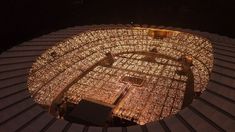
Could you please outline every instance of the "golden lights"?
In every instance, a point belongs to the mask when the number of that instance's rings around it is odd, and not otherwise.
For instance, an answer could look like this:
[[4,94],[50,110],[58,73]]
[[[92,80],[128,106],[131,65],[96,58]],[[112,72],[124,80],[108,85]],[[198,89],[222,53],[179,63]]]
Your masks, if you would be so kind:
[[[213,64],[213,57],[211,43],[205,39],[191,34],[181,32],[162,29],[154,29],[135,27],[117,28],[119,27],[111,28],[104,27],[103,29],[95,30],[90,30],[79,34],[71,38],[59,43],[42,54],[32,66],[28,79],[28,88],[34,99],[39,104],[50,107],[51,104],[64,97],[67,97],[69,102],[77,104],[83,98],[89,98],[106,103],[111,105],[115,104],[113,111],[113,116],[117,116],[124,119],[131,120],[139,124],[144,124],[152,121],[161,119],[177,112],[181,109],[188,76],[177,74],[177,71],[183,69],[183,65],[179,60],[183,55],[186,62],[193,63],[191,68],[194,79],[194,91],[203,91],[205,88],[209,79],[209,75]],[[123,95],[121,99],[119,97]]]

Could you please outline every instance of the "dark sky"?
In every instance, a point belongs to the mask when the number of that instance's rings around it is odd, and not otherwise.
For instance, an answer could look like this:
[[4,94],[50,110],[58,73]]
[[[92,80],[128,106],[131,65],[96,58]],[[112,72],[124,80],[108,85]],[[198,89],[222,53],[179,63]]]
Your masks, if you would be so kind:
[[8,0],[2,4],[1,13],[2,13],[1,28],[1,52],[13,46],[38,36],[71,26],[97,24],[115,24],[120,23],[124,24],[133,22],[137,24],[146,24],[161,25],[185,28],[189,28],[198,30],[211,32],[232,37],[235,38],[235,4],[229,1],[223,0],[217,1],[219,0],[83,0],[81,3],[81,0]]

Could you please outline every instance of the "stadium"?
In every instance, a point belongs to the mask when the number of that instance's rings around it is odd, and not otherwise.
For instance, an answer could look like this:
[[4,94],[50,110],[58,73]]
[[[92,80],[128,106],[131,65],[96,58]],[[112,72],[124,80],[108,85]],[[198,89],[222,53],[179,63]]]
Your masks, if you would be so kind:
[[167,131],[201,131],[205,130],[218,131],[229,131],[234,130],[235,118],[235,99],[234,92],[235,84],[234,75],[235,40],[230,38],[210,33],[184,29],[150,25],[111,24],[107,25],[94,25],[71,27],[47,34],[13,47],[0,55],[0,80],[1,94],[0,107],[1,122],[0,131],[69,131],[100,132],[104,131],[111,132],[140,132]]

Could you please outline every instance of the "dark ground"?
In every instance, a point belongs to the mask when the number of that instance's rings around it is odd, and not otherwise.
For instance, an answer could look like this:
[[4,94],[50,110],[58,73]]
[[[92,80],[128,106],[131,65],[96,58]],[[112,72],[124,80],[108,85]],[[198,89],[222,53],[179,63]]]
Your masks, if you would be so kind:
[[157,0],[82,0],[14,0],[6,0],[6,2],[1,3],[1,8],[3,15],[1,15],[1,28],[0,33],[1,35],[0,52],[20,43],[50,32],[72,26],[80,25],[99,24],[116,24],[118,23],[125,24],[133,22],[135,24],[148,24],[169,26],[193,29],[215,33],[228,36],[235,38],[235,7],[233,3],[225,0]]

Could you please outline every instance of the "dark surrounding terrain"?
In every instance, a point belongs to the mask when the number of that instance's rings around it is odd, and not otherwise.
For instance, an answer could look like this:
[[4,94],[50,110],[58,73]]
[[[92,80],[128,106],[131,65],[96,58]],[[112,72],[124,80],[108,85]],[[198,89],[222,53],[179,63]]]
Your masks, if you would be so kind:
[[222,0],[154,0],[20,0],[16,1],[10,0],[1,3],[1,31],[0,29],[1,37],[0,52],[20,43],[50,32],[72,26],[80,25],[101,24],[127,24],[127,23],[171,26],[176,27],[187,28],[215,33],[235,38],[235,14],[234,16],[235,8],[233,2]]

